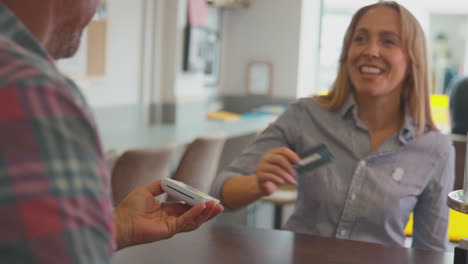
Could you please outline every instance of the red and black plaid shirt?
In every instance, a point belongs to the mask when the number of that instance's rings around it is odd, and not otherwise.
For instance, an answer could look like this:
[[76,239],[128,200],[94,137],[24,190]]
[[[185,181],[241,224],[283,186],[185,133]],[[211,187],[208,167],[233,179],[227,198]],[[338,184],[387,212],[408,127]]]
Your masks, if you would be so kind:
[[113,219],[110,198],[109,172],[104,160],[101,146],[92,117],[84,99],[75,84],[60,74],[46,52],[37,42],[17,18],[0,2],[0,263],[87,263],[109,263],[113,245]]

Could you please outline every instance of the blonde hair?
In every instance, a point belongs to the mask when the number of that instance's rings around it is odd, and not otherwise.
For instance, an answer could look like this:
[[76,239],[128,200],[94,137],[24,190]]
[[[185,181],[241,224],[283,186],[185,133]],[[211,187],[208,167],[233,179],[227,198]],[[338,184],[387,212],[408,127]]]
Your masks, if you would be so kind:
[[431,89],[430,84],[426,43],[423,30],[415,17],[404,7],[393,1],[386,1],[366,6],[358,10],[354,15],[344,37],[343,46],[339,62],[338,73],[329,93],[328,94],[315,97],[319,104],[326,109],[334,110],[340,107],[349,95],[353,88],[349,75],[346,64],[348,53],[356,26],[362,16],[370,9],[381,6],[392,8],[399,13],[401,24],[401,32],[403,49],[407,51],[410,59],[409,72],[409,76],[404,80],[402,98],[409,106],[410,112],[418,127],[418,137],[422,135],[427,128],[431,130],[437,130],[432,118],[430,108],[430,93]]

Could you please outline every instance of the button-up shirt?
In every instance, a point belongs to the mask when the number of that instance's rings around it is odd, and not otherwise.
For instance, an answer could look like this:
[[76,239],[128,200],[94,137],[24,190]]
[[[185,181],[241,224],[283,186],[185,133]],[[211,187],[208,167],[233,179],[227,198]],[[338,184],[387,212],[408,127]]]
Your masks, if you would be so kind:
[[24,26],[4,5],[0,3],[0,216],[0,263],[87,263],[109,263],[113,245],[113,219],[110,198],[109,173],[105,163],[94,123],[86,104],[75,84],[59,73],[49,55]]
[[358,108],[351,94],[338,110],[332,111],[324,109],[312,98],[301,99],[294,103],[251,144],[219,177],[215,183],[213,192],[219,194],[224,181],[233,176],[254,174],[256,166],[262,155],[272,148],[287,147],[294,151],[300,156],[321,143],[325,144],[334,157],[333,162],[318,168],[302,172],[298,176],[298,197],[294,211],[284,227],[289,230],[322,236],[404,246],[405,237],[404,230],[411,212],[414,212],[413,247],[437,250],[445,250],[447,239],[448,210],[446,199],[448,192],[453,188],[454,174],[454,152],[450,138],[430,129],[417,139],[417,126],[406,107],[402,129],[393,136],[389,138],[375,150],[371,151],[370,136],[364,124],[357,115]]

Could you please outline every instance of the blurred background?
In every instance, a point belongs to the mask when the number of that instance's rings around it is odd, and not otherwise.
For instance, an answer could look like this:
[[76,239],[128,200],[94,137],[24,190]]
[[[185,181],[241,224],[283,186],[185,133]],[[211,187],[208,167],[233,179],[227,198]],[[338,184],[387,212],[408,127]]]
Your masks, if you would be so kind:
[[[141,121],[146,124],[195,122],[206,117],[206,113],[221,110],[237,113],[250,112],[250,107],[279,102],[287,102],[298,98],[328,91],[335,75],[344,32],[352,15],[358,8],[377,1],[365,0],[220,0],[216,1],[162,0],[106,0],[88,28],[79,52],[75,57],[59,62],[60,68],[79,82],[96,113],[111,111],[121,111],[144,115]],[[419,1],[403,0],[399,1],[416,15],[423,27],[428,41],[434,95],[449,95],[451,81],[468,74],[468,2],[460,0],[433,0]],[[443,96],[435,105],[445,107],[449,102]],[[260,61],[265,67],[266,73],[258,74],[257,66]],[[443,109],[439,122],[449,122]],[[112,123],[106,118],[104,125]]]
[[[211,180],[216,182],[215,175],[232,161],[252,139],[284,110],[287,104],[299,98],[327,92],[335,76],[344,33],[353,13],[359,8],[378,1],[363,0],[131,0],[105,0],[87,29],[79,51],[74,57],[59,62],[59,68],[80,85],[96,117],[105,150],[111,164],[122,157],[121,153],[131,149],[158,149],[167,155],[167,164],[163,164],[171,176],[180,164],[215,164],[209,170]],[[443,133],[451,134],[450,97],[458,80],[468,77],[468,0],[400,0],[418,18],[426,34],[431,64],[432,97],[431,103],[435,121]],[[244,210],[222,213],[218,221],[246,224],[261,227],[279,227],[294,207],[296,195],[294,187],[275,197],[266,199]],[[192,146],[196,140],[214,133],[223,135],[225,143],[221,151],[217,150],[210,153],[196,152],[195,157],[208,157],[208,163],[183,157],[185,147],[194,153]],[[457,150],[457,179],[463,178],[466,138],[457,139],[452,136]],[[463,231],[461,215],[459,220],[451,220],[449,235],[454,242],[467,235]],[[179,147],[175,159],[169,158],[168,144]],[[464,126],[460,133],[466,135],[468,123],[462,110],[458,110]],[[154,180],[154,171],[142,170],[144,181]],[[456,96],[459,105],[468,104],[467,92],[465,97]],[[120,185],[138,184],[130,178],[125,178]],[[151,164],[164,159],[151,153]],[[463,182],[457,180],[456,189]],[[199,174],[208,174],[207,169]]]

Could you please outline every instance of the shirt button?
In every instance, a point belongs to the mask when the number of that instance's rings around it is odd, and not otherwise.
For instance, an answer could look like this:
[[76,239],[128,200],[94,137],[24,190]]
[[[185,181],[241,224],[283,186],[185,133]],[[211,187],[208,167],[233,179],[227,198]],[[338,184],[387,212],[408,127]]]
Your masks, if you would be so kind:
[[346,231],[348,230],[343,229],[340,231],[340,235],[343,237],[346,236],[348,232]]
[[404,172],[405,171],[401,168],[396,168],[393,173],[392,176],[393,179],[398,182],[399,181],[403,178]]
[[356,194],[352,193],[354,194],[351,194],[351,199],[352,201],[356,199]]

